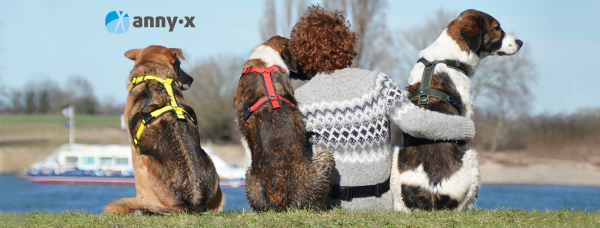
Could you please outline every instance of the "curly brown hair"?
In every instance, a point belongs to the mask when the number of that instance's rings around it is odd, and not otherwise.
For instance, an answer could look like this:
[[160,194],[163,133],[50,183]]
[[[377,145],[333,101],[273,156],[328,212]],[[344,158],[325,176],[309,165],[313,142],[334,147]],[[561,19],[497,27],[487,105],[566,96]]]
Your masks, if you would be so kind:
[[307,75],[311,77],[320,72],[327,72],[348,67],[357,54],[356,49],[358,45],[358,34],[354,32],[350,31],[350,23],[346,19],[343,13],[338,11],[328,11],[317,5],[311,5],[301,18],[295,25],[291,33],[291,39],[289,46],[293,58]]

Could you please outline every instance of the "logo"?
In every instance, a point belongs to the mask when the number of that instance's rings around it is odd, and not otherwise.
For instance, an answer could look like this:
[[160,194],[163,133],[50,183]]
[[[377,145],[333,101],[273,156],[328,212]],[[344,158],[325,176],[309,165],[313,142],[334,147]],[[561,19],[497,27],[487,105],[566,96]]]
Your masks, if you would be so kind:
[[[195,28],[193,21],[195,18],[195,16],[186,16],[182,17],[174,16],[173,17],[169,16],[166,17],[162,16],[158,16],[154,17],[150,16],[133,16],[133,27],[138,28],[168,28],[168,32],[172,32],[177,24],[184,24],[184,18],[185,22],[184,28]],[[111,11],[106,15],[105,24],[106,28],[110,33],[117,34],[121,34],[125,32],[129,29],[130,22],[130,18],[128,14],[121,11]]]
[[116,34],[120,34],[126,32],[129,28],[129,15],[128,15],[122,11],[113,11],[106,14],[106,20],[104,20],[104,26],[106,26],[106,30],[111,33]]

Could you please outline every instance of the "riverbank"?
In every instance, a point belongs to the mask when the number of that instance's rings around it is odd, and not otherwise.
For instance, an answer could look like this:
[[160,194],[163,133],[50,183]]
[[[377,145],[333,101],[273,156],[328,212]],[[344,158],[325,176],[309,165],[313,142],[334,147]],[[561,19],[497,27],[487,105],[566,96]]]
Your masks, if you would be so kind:
[[[509,153],[498,153],[480,152],[480,160],[481,180],[483,184],[524,184],[547,185],[588,186],[600,186],[600,165],[592,161],[571,160],[525,156],[519,154]],[[0,147],[0,174],[14,174],[21,175],[29,165],[44,157],[48,154],[57,146],[49,142],[32,145],[28,145],[6,146]],[[244,152],[242,146],[235,144],[228,144],[224,145],[213,145],[213,151],[230,165],[236,165],[240,167],[245,167]]]
[[[591,186],[600,186],[600,135],[589,135],[575,140],[554,140],[530,143],[526,149],[518,151],[488,152],[479,150],[480,158],[481,180],[483,184],[525,184],[548,185]],[[66,118],[55,115],[0,115],[0,174],[11,174],[22,175],[28,166],[45,157],[54,149],[68,140],[68,130],[63,127]],[[76,142],[85,143],[129,143],[126,133],[120,129],[119,116],[89,116],[81,115],[76,121]],[[239,143],[233,144],[213,144],[213,151],[230,165],[245,167],[245,158],[243,149]]]
[[600,225],[600,213],[564,210],[553,212],[525,211],[521,210],[480,210],[458,211],[439,211],[433,212],[421,211],[410,213],[386,212],[355,212],[337,209],[327,212],[316,213],[299,210],[283,213],[268,212],[264,213],[252,213],[247,211],[215,213],[206,213],[201,216],[189,215],[165,216],[137,216],[133,215],[123,216],[95,215],[80,212],[52,213],[38,213],[18,214],[0,213],[0,224],[4,227],[38,227],[42,226],[65,227],[249,227],[390,227],[488,227],[492,226],[505,227],[592,227]]
[[482,159],[480,166],[483,184],[524,184],[547,185],[587,186],[600,186],[600,166],[589,162],[562,160],[538,158],[540,159],[531,159],[528,164],[508,164],[486,159]]

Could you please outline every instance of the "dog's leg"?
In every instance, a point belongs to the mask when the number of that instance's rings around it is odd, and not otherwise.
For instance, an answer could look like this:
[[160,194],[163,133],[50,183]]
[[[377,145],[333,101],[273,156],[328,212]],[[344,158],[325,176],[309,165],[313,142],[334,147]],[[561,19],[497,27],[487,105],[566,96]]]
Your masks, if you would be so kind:
[[394,210],[398,211],[407,212],[411,212],[406,206],[403,201],[401,191],[402,191],[401,186],[402,184],[400,178],[400,173],[398,167],[398,157],[401,147],[394,147],[393,149],[392,164],[390,182],[390,188],[392,195],[393,202],[393,206]]
[[149,201],[144,200],[137,198],[121,198],[111,203],[105,207],[103,213],[108,214],[119,215],[126,214],[130,214],[142,212],[142,214],[157,214],[168,215],[172,214],[169,208],[159,204]]
[[332,153],[327,150],[319,150],[313,157],[309,168],[309,172],[312,176],[311,178],[314,183],[313,196],[316,197],[312,199],[319,199],[318,205],[310,205],[311,208],[315,210],[322,210],[326,208],[327,204],[328,197],[333,180],[333,177],[335,169],[335,160]]
[[223,194],[219,185],[219,181],[217,179],[216,188],[217,186],[216,192],[213,197],[209,201],[207,206],[209,210],[211,210],[214,212],[221,212],[223,207],[225,203],[225,195]]
[[469,167],[468,171],[464,174],[471,182],[467,191],[465,198],[457,208],[459,210],[466,209],[470,209],[474,207],[476,200],[478,196],[478,191],[480,187],[480,180],[479,159],[478,154],[475,149],[468,149],[465,153],[463,157],[463,164]]

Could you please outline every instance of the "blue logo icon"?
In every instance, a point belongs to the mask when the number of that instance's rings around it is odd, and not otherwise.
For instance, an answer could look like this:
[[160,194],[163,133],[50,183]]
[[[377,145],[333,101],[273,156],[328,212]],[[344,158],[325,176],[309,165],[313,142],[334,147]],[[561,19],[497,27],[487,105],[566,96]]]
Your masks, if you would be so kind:
[[106,15],[105,24],[107,31],[114,34],[121,34],[125,32],[129,29],[129,16],[128,14],[123,12],[124,11],[113,11],[111,12],[110,12]]

